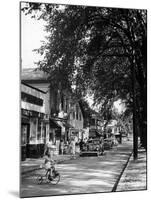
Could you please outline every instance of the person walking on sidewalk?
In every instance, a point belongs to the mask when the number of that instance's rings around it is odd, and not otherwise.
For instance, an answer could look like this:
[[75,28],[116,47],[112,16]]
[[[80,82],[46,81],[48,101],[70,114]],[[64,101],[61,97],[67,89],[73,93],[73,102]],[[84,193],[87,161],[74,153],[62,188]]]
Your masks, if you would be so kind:
[[102,156],[104,153],[104,137],[102,135],[100,138],[100,142],[99,140],[100,144],[100,150]]
[[64,149],[64,142],[62,138],[60,144],[61,155],[63,155]]
[[80,151],[80,152],[84,150],[83,149],[84,142],[82,138],[79,143]]
[[75,155],[75,141],[73,137],[71,140],[70,146],[71,144],[71,154],[73,157],[74,159]]

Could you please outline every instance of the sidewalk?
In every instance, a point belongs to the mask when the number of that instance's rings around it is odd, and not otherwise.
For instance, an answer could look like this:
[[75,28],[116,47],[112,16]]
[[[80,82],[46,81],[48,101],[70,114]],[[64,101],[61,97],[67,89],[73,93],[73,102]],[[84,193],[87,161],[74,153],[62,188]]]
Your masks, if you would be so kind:
[[146,190],[147,188],[147,176],[146,153],[144,149],[143,148],[139,148],[138,151],[138,159],[136,160],[133,159],[133,155],[131,155],[131,157],[125,170],[118,184],[116,191],[129,191],[142,190]]
[[[21,161],[21,167],[20,171],[21,169],[21,174],[23,175],[29,172],[31,172],[40,168],[40,165],[44,163],[44,159],[42,158],[36,159],[32,158],[28,158],[24,161]],[[73,159],[73,156],[71,155],[55,155],[54,158],[58,164],[63,162],[67,160]],[[77,156],[79,155],[75,155],[75,158],[79,157]]]
[[[25,175],[30,172],[34,172],[32,171],[40,169],[40,165],[44,163],[44,159],[42,158],[27,158],[25,161],[21,161],[20,167],[21,167],[20,169],[21,175]],[[56,160],[57,164],[59,164],[65,161],[73,159],[73,156],[68,154],[69,155],[55,155],[53,159]],[[122,144],[118,144],[118,148],[117,146],[115,146],[111,149],[107,150],[105,150],[105,154],[104,156],[108,154],[110,155],[110,152],[114,151],[114,149],[120,148],[120,146],[124,147],[125,145],[127,146],[125,142],[123,140]],[[78,158],[79,156],[79,154],[77,154],[76,153],[75,158]],[[132,151],[131,149],[130,152]],[[129,151],[128,149],[127,151]]]

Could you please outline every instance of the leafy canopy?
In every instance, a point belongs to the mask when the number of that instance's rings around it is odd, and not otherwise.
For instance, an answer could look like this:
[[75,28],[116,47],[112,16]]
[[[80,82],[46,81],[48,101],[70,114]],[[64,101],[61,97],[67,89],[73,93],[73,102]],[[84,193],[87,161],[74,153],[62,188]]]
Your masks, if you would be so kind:
[[144,93],[146,86],[146,45],[147,39],[146,32],[147,27],[146,16],[146,10],[123,9],[113,8],[108,8],[81,6],[34,3],[29,3],[21,9],[26,13],[32,14],[32,17],[37,17],[37,9],[40,13],[38,19],[44,19],[47,23],[45,28],[47,33],[47,42],[42,44],[40,48],[36,50],[39,53],[44,55],[44,59],[38,62],[37,64],[40,69],[49,73],[50,75],[50,83],[61,90],[68,88],[77,95],[81,96],[85,96],[88,91],[94,94],[94,100],[96,104],[102,104],[102,109],[106,112],[111,109],[114,101],[120,98],[124,100],[127,105],[132,108],[132,98],[133,94],[132,81],[132,72],[135,71],[136,88],[137,92],[136,95],[141,101],[139,107],[144,108],[144,103],[142,100],[146,94]]

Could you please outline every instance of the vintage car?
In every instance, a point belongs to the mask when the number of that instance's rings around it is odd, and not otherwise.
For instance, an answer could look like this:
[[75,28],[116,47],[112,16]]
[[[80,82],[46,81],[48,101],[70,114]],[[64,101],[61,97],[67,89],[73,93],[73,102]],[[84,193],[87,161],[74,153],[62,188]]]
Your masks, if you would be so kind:
[[107,150],[112,148],[114,144],[113,139],[114,138],[108,138],[104,139],[104,149]]
[[90,139],[84,144],[82,149],[83,149],[81,153],[79,154],[82,156],[98,156],[103,153],[103,149],[104,149],[102,144],[101,143],[99,138],[95,138],[97,139]]
[[93,140],[88,140],[87,143],[87,150],[90,151],[99,151],[100,149],[100,141],[97,139],[91,139]]

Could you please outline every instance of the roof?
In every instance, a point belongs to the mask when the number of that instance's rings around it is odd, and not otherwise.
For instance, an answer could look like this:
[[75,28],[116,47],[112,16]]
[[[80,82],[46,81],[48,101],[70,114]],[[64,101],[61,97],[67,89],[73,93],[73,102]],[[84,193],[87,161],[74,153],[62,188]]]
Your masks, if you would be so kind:
[[[21,81],[25,84],[40,83],[38,84],[45,83],[50,83],[49,79],[48,81],[48,77],[49,75],[45,72],[43,71],[38,68],[23,68],[21,72]],[[82,114],[84,117],[84,110],[82,109],[82,105],[81,105],[79,100],[77,98],[72,92],[68,90],[64,90],[63,92],[66,96],[70,98],[72,95],[72,101],[70,101],[74,104],[72,105],[79,104],[80,109],[81,109]]]
[[28,87],[40,92],[46,94],[46,92],[37,88],[32,86],[28,84],[23,81],[21,81],[21,85],[22,84]]
[[47,78],[48,78],[48,74],[37,68],[24,68],[23,70],[22,68],[21,75],[21,80],[30,81],[41,81],[39,80],[44,81],[48,81]]

